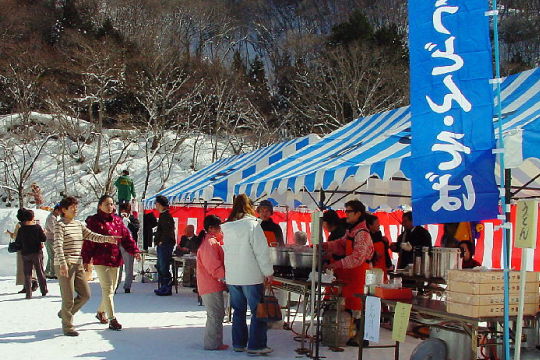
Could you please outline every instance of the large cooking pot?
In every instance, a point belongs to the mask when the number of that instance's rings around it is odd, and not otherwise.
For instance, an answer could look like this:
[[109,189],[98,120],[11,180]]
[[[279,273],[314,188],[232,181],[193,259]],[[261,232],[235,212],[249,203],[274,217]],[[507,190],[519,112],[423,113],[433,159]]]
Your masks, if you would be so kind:
[[289,257],[289,249],[285,247],[269,247],[270,253],[270,257],[273,265],[276,266],[290,266]]
[[459,248],[449,248],[433,247],[431,254],[431,277],[441,278],[448,279],[448,271],[452,269],[462,269],[462,250]]
[[312,268],[313,256],[313,250],[308,247],[300,249],[297,248],[289,252],[289,256],[290,264],[293,268]]
[[413,272],[415,276],[423,276],[427,278],[431,277],[430,265],[431,267],[430,260],[430,247],[414,247],[414,253]]

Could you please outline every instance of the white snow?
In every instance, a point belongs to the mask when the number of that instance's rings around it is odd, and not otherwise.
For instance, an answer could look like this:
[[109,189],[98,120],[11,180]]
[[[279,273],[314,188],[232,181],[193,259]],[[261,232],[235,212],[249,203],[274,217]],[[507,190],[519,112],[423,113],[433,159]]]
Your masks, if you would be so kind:
[[[77,143],[67,138],[53,138],[49,140],[38,160],[33,167],[31,175],[26,184],[26,192],[30,191],[30,184],[36,181],[41,188],[45,206],[53,206],[62,199],[61,192],[67,190],[67,195],[79,198],[79,218],[82,220],[96,212],[98,198],[105,193],[104,189],[110,169],[112,184],[121,174],[122,170],[128,169],[134,181],[138,200],[142,198],[146,172],[145,148],[146,142],[145,134],[138,134],[133,130],[103,129],[103,146],[100,157],[102,171],[95,175],[92,170],[96,152],[96,141],[90,144]],[[212,163],[212,141],[205,135],[196,135],[198,139],[187,137],[173,155],[171,151],[173,132],[164,132],[162,143],[169,144],[158,149],[157,155],[151,163],[149,186],[146,197],[154,195],[159,191],[176,183]],[[12,132],[12,128],[21,125],[22,119],[18,114],[5,116],[0,116],[0,135],[8,139],[11,135],[16,143],[20,143]],[[16,208],[18,204],[17,194],[11,191],[11,199],[5,199],[9,189],[15,187],[0,176],[0,208]],[[54,128],[59,120],[50,115],[32,112],[31,117],[32,122]],[[83,120],[70,118],[60,120],[70,123],[73,128],[80,129],[80,134],[88,133],[91,129],[91,124]],[[126,139],[133,140],[123,159],[112,169],[126,143]],[[219,142],[218,152],[226,157],[233,155],[226,147],[226,141]],[[74,153],[73,158],[65,153],[65,178],[62,157],[63,140],[67,152]],[[21,148],[16,148],[15,158],[22,164]],[[24,206],[30,208],[35,208],[30,198],[26,196]],[[195,149],[196,155],[196,170],[190,168]],[[82,163],[77,161],[81,154],[87,159]],[[35,148],[29,145],[28,150],[30,155],[34,153]],[[169,172],[168,168],[171,164],[170,176],[164,181],[165,174]],[[0,237],[0,244],[7,244],[5,238]],[[6,225],[0,223],[0,229],[3,233]],[[115,196],[116,188],[112,186],[111,195]],[[8,226],[15,225],[15,217]],[[10,158],[8,163],[17,162]],[[76,152],[79,147],[82,153]]]
[[[24,299],[25,294],[16,294],[20,287],[15,285],[15,254],[7,253],[7,245],[0,245],[0,307],[3,318],[0,324],[0,353],[3,360],[21,359],[58,360],[81,358],[89,360],[100,359],[138,360],[159,359],[246,359],[251,357],[244,353],[236,353],[231,349],[224,351],[205,351],[202,345],[206,315],[204,307],[198,305],[196,296],[190,288],[179,287],[179,293],[169,297],[158,297],[154,295],[155,283],[133,282],[132,294],[125,294],[120,287],[115,299],[116,316],[125,329],[119,332],[108,330],[106,325],[99,324],[94,317],[101,298],[99,282],[95,281],[90,283],[92,298],[74,318],[74,323],[81,336],[75,338],[62,336],[60,320],[57,316],[61,301],[59,288],[56,280],[48,280],[49,294],[45,297],[41,297],[38,289],[31,300]],[[274,360],[308,358],[295,352],[301,343],[294,341],[295,335],[290,331],[279,329],[270,329],[268,333],[268,345],[275,350],[268,357]],[[330,359],[343,360],[357,359],[357,348],[346,347],[344,352],[332,352],[326,347],[320,346],[320,355]],[[384,360],[394,359],[393,349],[366,349],[363,359]],[[400,359],[409,359],[411,352],[420,341],[409,336],[406,343],[400,345]],[[224,343],[231,345],[231,324],[224,324]],[[381,343],[390,344],[391,331],[381,329]],[[295,331],[300,332],[301,324],[298,320],[294,325]]]
[[[204,351],[202,345],[206,316],[204,307],[198,306],[196,295],[188,288],[179,287],[180,292],[169,297],[158,297],[154,295],[155,283],[134,282],[131,294],[124,294],[121,287],[115,298],[117,317],[124,328],[121,332],[109,331],[106,325],[99,324],[94,316],[100,301],[100,287],[97,281],[91,283],[92,298],[74,318],[74,323],[81,336],[74,338],[62,336],[60,320],[57,316],[61,301],[57,280],[48,280],[49,294],[42,298],[37,290],[33,299],[26,300],[24,294],[17,294],[21,287],[15,285],[15,255],[7,252],[8,235],[4,234],[5,230],[14,230],[17,208],[0,208],[0,307],[3,318],[0,322],[0,355],[2,360],[21,359],[57,360],[83,358],[88,360],[99,359],[143,360],[154,359],[246,359],[248,355],[231,351]],[[83,152],[87,159],[82,165],[70,159],[67,171],[68,175],[67,182],[69,194],[80,196],[79,219],[83,220],[95,212],[97,199],[101,194],[96,194],[92,188],[105,180],[107,169],[94,176],[90,170],[95,153],[92,146],[84,146]],[[36,164],[28,184],[37,181],[41,187],[46,205],[51,205],[60,200],[63,183],[60,154],[60,141],[53,139],[48,143],[43,156]],[[194,173],[189,167],[193,145],[204,144],[199,150],[197,160],[199,169],[211,163],[211,152],[207,148],[212,144],[206,139],[188,139],[181,145],[181,154],[176,159],[170,177],[164,186],[169,186]],[[276,350],[268,357],[275,359],[307,358],[294,352],[300,346],[292,332],[280,329],[270,329],[268,335],[268,345]],[[129,152],[129,158],[114,169],[115,178],[127,167],[130,171],[140,199],[145,173],[145,159],[140,150],[144,144],[139,140]],[[102,162],[107,165],[110,149],[113,160],[122,144],[120,139],[115,138],[121,130],[103,131],[106,139]],[[346,347],[344,352],[332,352],[322,345],[319,356],[337,360],[356,359],[357,348]],[[394,359],[393,350],[369,349],[364,352],[364,359],[388,360]],[[401,359],[408,359],[419,340],[410,338],[400,348]],[[161,174],[158,169],[151,174],[148,197],[159,191]],[[21,120],[16,116],[0,117],[0,132],[9,133],[9,128]],[[33,121],[48,124],[52,121],[52,116],[32,113]],[[231,324],[224,324],[224,343],[231,345]],[[48,211],[35,210],[37,219],[44,225]],[[390,344],[391,332],[381,329],[382,343]],[[80,128],[89,131],[89,124],[73,119]],[[300,332],[301,325],[297,320],[294,325],[295,332]],[[76,148],[76,144],[68,140],[72,151]]]

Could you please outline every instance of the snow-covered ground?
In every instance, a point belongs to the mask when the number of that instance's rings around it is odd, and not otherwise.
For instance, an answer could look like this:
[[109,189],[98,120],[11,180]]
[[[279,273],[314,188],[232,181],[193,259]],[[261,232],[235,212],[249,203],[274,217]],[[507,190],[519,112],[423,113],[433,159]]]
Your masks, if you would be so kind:
[[[38,290],[31,300],[24,299],[24,294],[16,294],[20,287],[14,284],[15,255],[8,253],[6,245],[0,245],[0,306],[2,317],[0,324],[0,352],[2,360],[22,359],[57,360],[82,358],[90,360],[97,359],[142,360],[157,359],[246,359],[248,355],[230,350],[222,351],[204,351],[202,345],[206,315],[204,307],[198,306],[196,295],[188,288],[179,287],[179,293],[169,297],[158,297],[154,295],[155,283],[134,282],[131,295],[121,291],[114,297],[118,320],[125,328],[119,332],[108,330],[106,325],[99,324],[94,316],[100,301],[100,287],[97,281],[91,282],[92,298],[73,319],[80,336],[75,338],[63,336],[60,321],[57,316],[61,301],[59,288],[56,280],[48,280],[49,294],[45,297],[41,297]],[[306,357],[295,352],[301,343],[295,341],[293,332],[280,329],[270,329],[268,335],[268,344],[275,351],[267,357],[274,359],[297,359]],[[327,347],[321,346],[320,356],[329,359],[344,360],[356,359],[357,348],[348,347],[341,353],[329,351]],[[393,350],[369,349],[364,352],[364,359],[383,360],[394,359]],[[400,348],[400,359],[407,359],[420,340],[409,338]],[[224,343],[231,344],[231,324],[224,324]],[[391,332],[381,329],[382,343],[391,343]],[[294,329],[299,332],[301,323],[295,322]]]
[[[9,200],[0,202],[0,310],[3,317],[0,323],[0,356],[2,360],[21,359],[57,360],[81,358],[88,359],[129,359],[133,360],[164,359],[244,359],[248,355],[231,351],[203,351],[202,344],[206,315],[203,307],[197,305],[196,295],[188,288],[181,288],[179,293],[169,297],[158,297],[154,295],[155,283],[134,282],[131,294],[125,294],[121,290],[115,297],[117,316],[124,329],[121,333],[108,330],[106,325],[99,324],[94,316],[100,301],[100,288],[97,282],[91,283],[92,298],[75,317],[75,325],[81,335],[77,338],[63,337],[57,313],[61,302],[59,288],[56,280],[49,280],[49,293],[46,297],[36,296],[30,300],[24,299],[24,294],[17,294],[21,287],[15,285],[15,255],[7,252],[8,237],[5,233],[6,229],[13,230],[17,221],[15,203]],[[94,188],[105,182],[107,169],[99,174],[93,174],[90,168],[95,154],[92,144],[81,149],[87,159],[83,164],[69,158],[65,173],[59,153],[61,142],[52,138],[40,159],[35,165],[29,183],[37,180],[42,190],[46,205],[52,205],[61,199],[60,193],[64,188],[64,172],[69,195],[80,197],[79,216],[80,221],[96,211],[98,196]],[[275,359],[292,359],[307,357],[294,352],[300,345],[292,332],[280,329],[270,329],[268,345],[276,350],[268,356]],[[124,168],[130,170],[140,197],[145,175],[145,161],[141,149],[144,143],[139,140],[133,147],[125,161],[114,168],[115,179]],[[188,138],[182,145],[178,157],[171,158],[174,164],[165,186],[169,186],[192,174],[190,153],[197,142]],[[122,144],[112,129],[104,134],[107,144],[102,157],[104,163],[111,163],[117,156]],[[322,346],[320,356],[330,359],[354,359],[357,355],[357,348],[347,347],[344,352],[332,352]],[[364,359],[388,360],[394,359],[393,350],[370,349],[365,351]],[[155,194],[161,186],[163,176],[158,169],[150,175],[148,196]],[[212,163],[210,153],[204,145],[199,149],[197,159],[198,170]],[[400,358],[407,359],[419,341],[409,337],[407,342],[400,347]],[[0,122],[0,131],[9,135],[9,127],[18,121],[16,117],[1,117]],[[47,115],[33,114],[33,121],[51,125],[52,118]],[[35,209],[36,217],[43,226],[49,212]],[[224,331],[225,343],[231,345],[231,325],[226,323]],[[389,331],[382,329],[381,334],[382,343],[391,343]],[[293,325],[296,332],[300,332],[301,324],[297,322]],[[68,139],[68,145],[72,152],[76,145]],[[85,128],[87,124],[78,120],[76,125]],[[205,143],[204,139],[199,139],[199,143]]]
[[[53,206],[62,199],[62,193],[77,197],[80,203],[79,210],[79,218],[84,219],[96,211],[98,198],[104,194],[107,180],[111,179],[113,183],[126,168],[134,181],[138,199],[142,198],[147,171],[146,152],[151,159],[146,197],[153,196],[159,191],[176,183],[212,163],[212,148],[216,138],[210,139],[207,135],[194,133],[182,140],[175,140],[174,133],[167,131],[162,134],[161,146],[154,152],[145,150],[152,139],[151,134],[129,130],[105,129],[102,136],[103,145],[100,157],[101,172],[95,174],[92,169],[96,154],[97,142],[86,143],[73,141],[70,137],[60,136],[49,139],[37,161],[32,168],[31,174],[25,185],[25,191],[29,192],[31,183],[37,182],[41,189],[45,206]],[[6,158],[6,163],[0,170],[15,174],[18,179],[22,164],[29,164],[37,149],[36,144],[41,144],[43,139],[33,145],[27,144],[19,139],[13,129],[21,124],[21,117],[16,115],[0,116],[0,135],[7,147],[13,147],[14,153]],[[14,189],[13,179],[7,180],[4,176],[0,176],[0,208],[14,208],[18,206],[17,193],[8,189]],[[53,129],[57,128],[59,120],[52,115],[32,113],[31,118],[32,122]],[[88,135],[92,125],[80,119],[63,120],[68,122],[82,134]],[[234,155],[227,146],[227,139],[218,139],[217,148],[220,156],[225,157]],[[35,207],[31,197],[25,197],[24,207]],[[113,185],[110,194],[115,196],[117,190]],[[6,150],[1,150],[0,155],[11,153]],[[5,239],[0,238],[0,244],[5,244]],[[253,150],[247,146],[243,150],[248,151]],[[79,161],[82,157],[86,158],[83,162]]]

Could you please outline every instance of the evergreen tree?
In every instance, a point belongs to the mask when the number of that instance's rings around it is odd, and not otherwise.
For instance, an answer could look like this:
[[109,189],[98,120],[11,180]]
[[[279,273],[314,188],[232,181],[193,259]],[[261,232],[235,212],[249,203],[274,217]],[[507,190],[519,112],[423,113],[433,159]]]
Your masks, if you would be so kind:
[[246,67],[239,51],[237,50],[233,53],[232,70],[236,73],[241,75],[244,76],[246,75]]
[[270,111],[269,98],[269,93],[264,65],[264,64],[257,55],[250,65],[248,76],[248,82],[252,96],[251,97],[254,103],[261,112],[266,114]]
[[372,42],[374,34],[373,33],[373,28],[364,14],[359,9],[355,9],[347,22],[341,23],[333,27],[329,39],[331,45],[346,45],[357,41],[367,43]]

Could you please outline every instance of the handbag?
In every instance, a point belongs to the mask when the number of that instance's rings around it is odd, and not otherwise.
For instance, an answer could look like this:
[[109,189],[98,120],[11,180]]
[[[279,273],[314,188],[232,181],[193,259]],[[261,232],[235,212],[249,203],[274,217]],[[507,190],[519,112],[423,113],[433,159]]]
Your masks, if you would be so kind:
[[265,322],[273,322],[280,321],[282,318],[281,308],[279,304],[278,300],[275,296],[273,291],[270,285],[265,291],[264,295],[257,307],[257,312],[256,316],[258,320]]
[[19,242],[11,240],[8,246],[8,252],[11,253],[15,253],[21,250],[21,245]]

